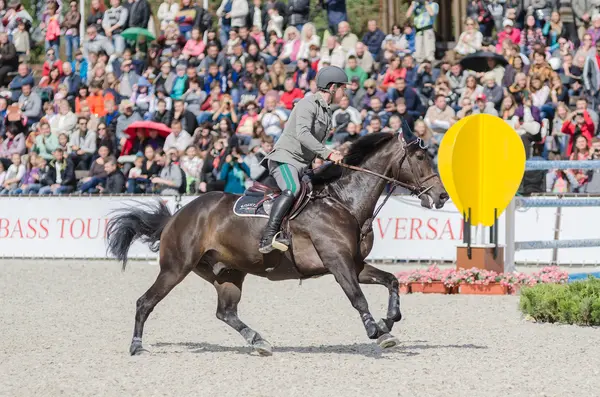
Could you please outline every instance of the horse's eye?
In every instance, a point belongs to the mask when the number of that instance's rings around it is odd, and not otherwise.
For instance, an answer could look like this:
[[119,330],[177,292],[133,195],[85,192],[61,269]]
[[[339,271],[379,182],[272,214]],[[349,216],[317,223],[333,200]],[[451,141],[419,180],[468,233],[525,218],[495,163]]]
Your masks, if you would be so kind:
[[420,152],[416,154],[416,158],[421,161],[425,159],[425,157],[424,153]]

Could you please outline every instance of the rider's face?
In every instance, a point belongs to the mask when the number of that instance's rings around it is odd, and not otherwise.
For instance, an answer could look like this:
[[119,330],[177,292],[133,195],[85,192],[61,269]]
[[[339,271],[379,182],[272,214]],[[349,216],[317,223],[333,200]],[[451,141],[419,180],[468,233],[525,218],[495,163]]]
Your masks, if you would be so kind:
[[333,103],[338,104],[339,104],[341,100],[344,96],[345,92],[345,85],[340,85],[336,87],[334,92],[333,95]]

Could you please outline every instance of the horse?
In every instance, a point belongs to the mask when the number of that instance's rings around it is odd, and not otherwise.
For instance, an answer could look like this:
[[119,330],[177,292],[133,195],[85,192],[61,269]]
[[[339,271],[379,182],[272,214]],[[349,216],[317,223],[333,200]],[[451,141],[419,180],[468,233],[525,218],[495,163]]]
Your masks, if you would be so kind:
[[[160,271],[153,285],[137,300],[134,331],[129,351],[132,356],[148,352],[142,345],[144,324],[156,305],[192,271],[213,285],[218,295],[216,317],[237,331],[258,354],[267,356],[272,354],[272,344],[238,318],[237,308],[241,298],[243,281],[248,274],[273,280],[300,279],[332,275],[358,313],[369,339],[376,340],[382,350],[395,346],[400,342],[391,333],[394,324],[402,319],[397,277],[365,262],[374,242],[372,227],[375,207],[388,182],[405,187],[421,198],[421,206],[441,208],[449,197],[421,140],[413,136],[412,140],[406,139],[402,133],[373,133],[360,138],[352,144],[341,165],[332,165],[333,175],[314,175],[314,193],[305,207],[294,219],[286,221],[292,240],[290,248],[286,253],[275,251],[264,256],[258,252],[258,241],[267,219],[237,216],[233,211],[234,204],[240,196],[221,192],[205,192],[172,215],[164,203],[118,209],[107,225],[107,250],[121,262],[125,271],[129,246],[138,239],[159,254]],[[377,284],[385,286],[389,292],[387,316],[376,323],[359,284]],[[278,263],[274,270],[270,269],[272,260],[273,255]]]

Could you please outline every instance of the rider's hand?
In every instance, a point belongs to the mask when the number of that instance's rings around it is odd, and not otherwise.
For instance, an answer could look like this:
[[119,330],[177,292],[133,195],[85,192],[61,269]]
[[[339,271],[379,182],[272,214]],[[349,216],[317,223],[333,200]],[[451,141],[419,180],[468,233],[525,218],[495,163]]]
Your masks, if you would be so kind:
[[341,162],[343,160],[344,156],[339,151],[335,150],[328,156],[328,160],[330,160],[337,164]]

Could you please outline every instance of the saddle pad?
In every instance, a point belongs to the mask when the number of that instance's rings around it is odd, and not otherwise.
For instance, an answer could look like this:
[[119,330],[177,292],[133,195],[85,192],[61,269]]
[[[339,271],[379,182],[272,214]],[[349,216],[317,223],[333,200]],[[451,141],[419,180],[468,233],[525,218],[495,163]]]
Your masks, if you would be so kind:
[[[245,195],[238,198],[234,204],[233,209],[234,214],[241,217],[254,217],[269,218],[273,199],[264,200],[264,196],[253,196]],[[290,219],[296,218],[310,200],[308,198],[297,208],[292,208]]]
[[[245,217],[258,217],[269,218],[271,200],[263,201],[265,196],[241,196],[235,203],[233,209],[234,214],[238,216]],[[266,212],[265,207],[269,210],[269,213]]]

